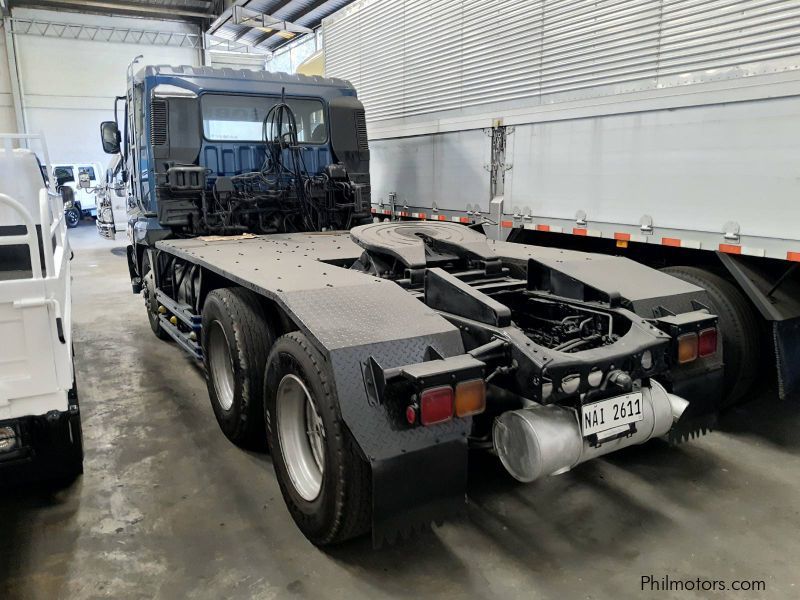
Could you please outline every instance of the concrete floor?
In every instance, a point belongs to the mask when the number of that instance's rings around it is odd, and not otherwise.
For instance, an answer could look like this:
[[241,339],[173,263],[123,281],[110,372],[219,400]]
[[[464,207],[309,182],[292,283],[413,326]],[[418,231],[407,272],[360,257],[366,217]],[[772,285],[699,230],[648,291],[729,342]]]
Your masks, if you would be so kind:
[[799,597],[800,517],[800,406],[781,404],[772,393],[726,417],[720,431],[675,449],[658,442],[581,466],[570,473],[531,485],[516,484],[490,459],[472,464],[468,516],[400,545],[374,552],[366,538],[323,553],[307,542],[293,524],[283,503],[268,455],[240,451],[223,437],[214,420],[201,371],[174,345],[157,340],[149,330],[141,298],[131,294],[122,243],[100,240],[89,221],[72,231],[74,327],[77,379],[81,396],[87,453],[84,476],[68,489],[55,493],[36,487],[4,489],[0,501],[0,598],[343,598],[411,597],[546,598],[705,597],[709,594],[685,592],[641,593],[640,577],[725,580],[757,579],[766,581],[766,593],[710,594],[715,597]]

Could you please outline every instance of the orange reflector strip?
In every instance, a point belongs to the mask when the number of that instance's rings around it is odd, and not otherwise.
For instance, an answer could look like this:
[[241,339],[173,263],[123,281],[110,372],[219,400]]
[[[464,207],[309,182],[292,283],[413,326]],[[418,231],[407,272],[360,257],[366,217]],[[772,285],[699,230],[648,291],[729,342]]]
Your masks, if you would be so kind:
[[681,240],[676,238],[662,238],[662,245],[673,247],[681,247]]
[[427,219],[426,218],[426,213],[419,213],[419,218],[423,220]]
[[787,260],[796,262],[800,262],[800,252],[787,252]]
[[695,333],[687,333],[677,337],[678,345],[678,362],[682,364],[694,361],[698,355],[698,335]]
[[539,231],[545,232],[549,232],[550,230],[550,226],[548,225],[537,225],[536,228]]
[[438,215],[438,220],[442,221],[446,221],[447,219],[448,218],[444,215]]
[[455,388],[455,414],[459,417],[464,417],[481,413],[485,410],[486,402],[486,391],[484,379],[474,379],[458,383]]
[[734,245],[728,244],[719,244],[719,251],[724,253],[737,254],[741,254],[742,250],[741,246]]
[[513,228],[513,221],[509,221],[507,220],[501,222],[501,226],[504,228]]
[[574,235],[583,236],[587,236],[588,232],[587,229],[579,228],[573,228],[572,232],[573,232]]
[[631,234],[627,233],[619,232],[615,232],[614,235],[614,239],[620,241],[630,241],[631,237]]

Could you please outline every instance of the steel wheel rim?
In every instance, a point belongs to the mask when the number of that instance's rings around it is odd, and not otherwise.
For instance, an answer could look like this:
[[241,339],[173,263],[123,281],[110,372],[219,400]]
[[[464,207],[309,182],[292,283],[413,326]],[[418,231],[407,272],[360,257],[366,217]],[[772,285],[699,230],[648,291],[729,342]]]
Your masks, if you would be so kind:
[[323,423],[317,411],[310,393],[301,379],[293,374],[288,374],[283,377],[279,384],[276,396],[277,414],[277,426],[281,448],[291,483],[298,494],[305,500],[311,502],[319,496],[325,471],[325,432]]
[[68,224],[76,224],[79,222],[79,218],[75,210],[68,210],[66,214],[66,217]]
[[207,349],[211,374],[218,401],[222,409],[226,411],[230,410],[234,402],[234,378],[232,360],[226,335],[221,323],[217,321],[213,321],[210,326]]
[[158,312],[158,303],[155,294],[155,281],[153,269],[148,269],[143,278],[143,295],[148,318],[155,323],[159,323]]

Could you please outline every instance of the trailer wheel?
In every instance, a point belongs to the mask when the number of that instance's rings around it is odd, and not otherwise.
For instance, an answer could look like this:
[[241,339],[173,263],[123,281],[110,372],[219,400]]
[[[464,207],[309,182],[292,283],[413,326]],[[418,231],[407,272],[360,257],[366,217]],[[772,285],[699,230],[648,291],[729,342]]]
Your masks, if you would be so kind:
[[210,292],[205,301],[202,313],[202,344],[209,397],[217,420],[225,436],[236,445],[249,448],[264,448],[265,442],[262,391],[265,364],[269,350],[274,340],[273,329],[263,308],[254,294],[243,288],[222,288]]
[[682,266],[662,268],[666,273],[705,289],[709,295],[712,311],[718,315],[724,358],[724,395],[723,406],[731,406],[743,401],[756,379],[759,362],[759,330],[755,314],[744,296],[736,286],[716,274],[696,267]]
[[149,252],[145,251],[142,258],[142,265],[141,269],[142,273],[142,295],[144,299],[148,319],[152,332],[161,340],[168,341],[172,339],[166,331],[161,328],[159,321],[159,303],[156,297],[156,288],[154,272],[151,266]]
[[268,359],[264,386],[267,432],[275,470],[284,500],[297,526],[312,543],[321,546],[339,543],[368,532],[371,521],[371,468],[360,454],[352,437],[342,420],[333,377],[329,365],[302,333],[294,332],[283,336],[275,343]]

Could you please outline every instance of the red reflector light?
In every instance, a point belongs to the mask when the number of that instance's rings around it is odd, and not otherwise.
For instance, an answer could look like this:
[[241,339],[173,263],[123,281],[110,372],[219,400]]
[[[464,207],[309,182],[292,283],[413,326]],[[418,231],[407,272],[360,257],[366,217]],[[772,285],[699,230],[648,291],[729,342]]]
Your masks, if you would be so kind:
[[420,397],[420,422],[424,425],[431,425],[449,420],[453,415],[454,393],[452,387],[448,386],[435,387],[423,391]]
[[709,328],[699,332],[698,353],[700,357],[706,357],[715,354],[717,350],[717,342],[718,334],[716,328]]

